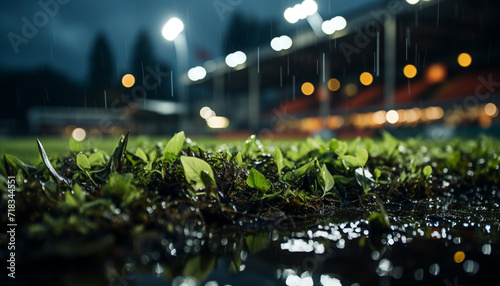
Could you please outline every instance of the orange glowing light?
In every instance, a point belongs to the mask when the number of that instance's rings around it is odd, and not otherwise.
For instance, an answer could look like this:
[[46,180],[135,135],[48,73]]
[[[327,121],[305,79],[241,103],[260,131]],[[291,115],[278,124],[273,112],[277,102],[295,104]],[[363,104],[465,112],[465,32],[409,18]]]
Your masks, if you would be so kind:
[[367,86],[371,84],[373,81],[373,76],[368,72],[363,72],[360,76],[360,81],[363,85]]
[[306,82],[302,84],[301,89],[302,93],[307,96],[311,95],[314,91],[314,86],[313,84],[309,82]]
[[455,263],[460,263],[464,261],[465,259],[465,253],[462,251],[457,251],[454,255],[454,259]]
[[128,88],[132,87],[135,83],[135,78],[134,76],[130,74],[127,74],[122,77],[122,83],[124,87]]
[[462,67],[466,67],[470,66],[472,62],[472,58],[471,58],[470,54],[466,53],[462,53],[458,56],[457,60],[458,64]]
[[340,83],[338,79],[334,78],[333,78],[328,81],[328,88],[332,91],[336,91],[340,89]]
[[441,63],[434,63],[428,67],[425,73],[425,78],[427,82],[432,84],[442,82],[447,76],[447,69],[445,65]]
[[403,72],[406,77],[412,79],[410,78],[414,78],[417,74],[417,68],[413,65],[409,64],[404,67]]

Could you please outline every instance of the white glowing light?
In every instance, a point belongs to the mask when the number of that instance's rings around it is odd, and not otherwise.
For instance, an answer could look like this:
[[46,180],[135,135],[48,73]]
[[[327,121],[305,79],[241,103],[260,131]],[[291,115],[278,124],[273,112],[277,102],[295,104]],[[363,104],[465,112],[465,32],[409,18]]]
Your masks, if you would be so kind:
[[329,20],[324,21],[321,28],[324,33],[330,35],[334,33],[335,31],[339,31],[343,29],[347,26],[347,22],[344,17],[340,16],[337,16]]
[[207,123],[208,127],[216,129],[221,129],[226,128],[229,126],[229,122],[228,118],[220,116],[214,116],[207,119]]
[[189,79],[193,81],[197,81],[202,79],[206,76],[207,72],[206,72],[205,68],[201,67],[202,66],[199,66],[192,68],[188,71],[188,75]]
[[386,113],[386,120],[391,124],[392,124],[396,123],[399,119],[399,115],[396,110],[391,110]]
[[340,280],[334,277],[330,277],[329,275],[322,274],[320,278],[320,281],[321,285],[326,286],[342,286]]
[[200,116],[205,119],[207,119],[211,117],[212,116],[212,112],[213,112],[210,107],[205,106],[200,109]]
[[347,26],[347,22],[345,18],[341,16],[337,16],[333,18],[332,17],[331,22],[332,24],[335,29],[335,30],[339,31],[343,29]]
[[299,20],[301,20],[316,13],[318,9],[317,3],[313,0],[306,0],[301,3],[302,4],[297,4],[293,7],[285,9],[284,15],[285,19],[290,23],[295,23]]
[[184,30],[184,26],[183,22],[179,19],[175,17],[169,20],[164,26],[162,30],[162,34],[164,38],[170,41],[172,41]]
[[406,0],[406,2],[412,5],[413,5],[419,2],[419,0]]
[[270,44],[273,50],[278,51],[285,50],[291,48],[291,47],[293,43],[291,38],[285,35],[284,35],[280,37],[276,37],[272,39]]
[[235,52],[230,54],[226,56],[225,60],[226,64],[230,67],[235,67],[246,62],[247,58],[246,54],[241,51],[237,51]]
[[321,27],[323,32],[328,35],[330,35],[334,33],[335,32],[335,28],[331,20],[328,20],[324,21]]
[[294,8],[287,8],[284,13],[284,16],[286,20],[290,23],[296,23],[299,19],[298,15]]
[[313,0],[304,0],[302,4],[302,8],[307,16],[310,16],[317,12],[318,8],[318,7],[317,3]]
[[72,137],[77,141],[83,141],[85,139],[86,135],[86,131],[82,128],[75,128],[72,132]]

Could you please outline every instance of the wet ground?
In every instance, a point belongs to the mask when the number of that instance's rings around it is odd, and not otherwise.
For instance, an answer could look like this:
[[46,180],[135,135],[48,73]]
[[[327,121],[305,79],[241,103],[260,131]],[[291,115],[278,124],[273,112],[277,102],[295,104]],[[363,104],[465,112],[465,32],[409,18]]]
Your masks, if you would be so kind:
[[185,217],[184,225],[178,224],[164,232],[157,229],[146,229],[131,237],[133,241],[120,241],[125,235],[110,233],[88,240],[81,240],[77,237],[46,241],[31,241],[29,245],[18,245],[19,254],[16,284],[37,285],[204,285],[407,285],[483,285],[495,280],[500,256],[499,232],[500,226],[498,219],[500,212],[495,206],[465,206],[448,209],[429,203],[408,207],[397,205],[386,205],[391,224],[391,229],[381,229],[366,220],[366,208],[329,209],[328,216],[310,215],[304,217],[276,216],[268,220],[245,218],[228,223],[199,224],[194,214]]

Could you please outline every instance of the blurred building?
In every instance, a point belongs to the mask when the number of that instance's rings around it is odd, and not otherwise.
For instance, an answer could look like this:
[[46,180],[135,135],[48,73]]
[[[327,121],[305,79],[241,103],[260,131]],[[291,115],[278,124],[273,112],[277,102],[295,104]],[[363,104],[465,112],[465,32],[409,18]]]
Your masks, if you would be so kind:
[[[191,70],[183,79],[189,90],[191,122],[194,131],[208,131],[212,129],[261,131],[266,130],[274,134],[300,133],[311,134],[327,129],[344,135],[373,134],[377,129],[389,127],[413,135],[417,129],[431,134],[436,128],[449,131],[466,130],[471,133],[499,131],[500,45],[500,36],[496,29],[500,26],[500,18],[497,14],[500,5],[498,1],[437,0],[419,1],[389,0],[345,15],[330,15],[319,6],[302,20],[292,19],[291,22],[307,21],[310,28],[294,30],[292,22],[289,33],[280,34],[268,45],[242,53],[236,51],[225,58]],[[211,121],[222,121],[226,122],[210,129]]]

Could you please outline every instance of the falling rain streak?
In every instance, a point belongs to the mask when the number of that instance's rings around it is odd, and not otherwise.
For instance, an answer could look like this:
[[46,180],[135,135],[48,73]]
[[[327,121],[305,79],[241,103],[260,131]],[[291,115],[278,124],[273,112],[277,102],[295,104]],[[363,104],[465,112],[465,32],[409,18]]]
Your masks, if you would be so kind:
[[104,91],[104,99],[105,109],[107,109],[107,94],[105,89]]
[[380,68],[380,32],[377,31],[376,38],[376,74],[377,78],[379,76]]
[[282,68],[280,65],[280,87],[283,87],[282,76]]
[[325,57],[325,53],[322,54],[322,59],[323,63],[322,61],[323,67],[322,65],[323,70],[322,72],[323,78],[323,82],[326,82],[326,70],[325,66],[326,62]]
[[173,72],[172,70],[170,74],[171,75],[170,82],[171,80],[170,84],[171,88],[171,97],[174,97],[174,93],[173,80]]
[[260,47],[257,47],[257,72],[260,73]]

